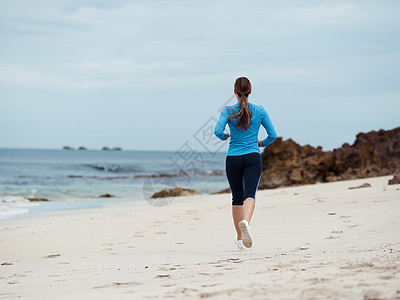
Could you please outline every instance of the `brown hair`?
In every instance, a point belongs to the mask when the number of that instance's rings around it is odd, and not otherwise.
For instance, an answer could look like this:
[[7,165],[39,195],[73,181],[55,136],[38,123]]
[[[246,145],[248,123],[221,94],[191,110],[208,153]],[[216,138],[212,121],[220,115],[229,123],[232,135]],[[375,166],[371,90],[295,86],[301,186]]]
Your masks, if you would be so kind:
[[251,84],[248,78],[244,77],[241,77],[236,80],[234,87],[234,90],[237,95],[240,109],[236,113],[229,115],[235,121],[239,121],[234,125],[240,129],[247,130],[250,125],[251,118],[251,114],[248,105],[248,97],[251,92]]

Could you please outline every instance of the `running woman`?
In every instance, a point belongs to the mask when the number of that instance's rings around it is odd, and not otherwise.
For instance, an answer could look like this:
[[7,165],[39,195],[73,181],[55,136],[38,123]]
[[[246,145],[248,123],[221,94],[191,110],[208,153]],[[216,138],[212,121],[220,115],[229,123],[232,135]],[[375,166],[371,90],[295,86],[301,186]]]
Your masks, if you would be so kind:
[[[247,102],[252,89],[250,81],[245,77],[241,77],[236,80],[234,90],[238,103],[232,106],[225,106],[215,127],[214,133],[220,140],[226,140],[230,137],[229,148],[226,159],[226,173],[232,193],[232,213],[236,234],[235,242],[240,250],[252,247],[252,238],[250,226],[250,222],[255,208],[255,197],[261,175],[262,169],[261,153],[259,147],[266,147],[272,143],[277,137],[274,127],[265,109],[261,105],[257,105]],[[263,125],[268,135],[266,139],[262,140],[258,140],[258,136],[260,125]],[[227,123],[229,126],[230,134],[224,132]]]

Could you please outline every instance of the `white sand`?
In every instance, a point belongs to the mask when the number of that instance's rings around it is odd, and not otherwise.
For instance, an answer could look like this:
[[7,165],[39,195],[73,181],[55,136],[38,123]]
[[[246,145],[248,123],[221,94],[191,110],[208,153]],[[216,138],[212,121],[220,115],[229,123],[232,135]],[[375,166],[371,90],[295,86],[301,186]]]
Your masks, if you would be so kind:
[[[297,299],[400,299],[400,185],[387,186],[389,176],[376,178],[262,191],[258,192],[255,214],[251,223],[254,239],[253,248],[239,251],[233,241],[235,235],[231,218],[230,194],[177,198],[167,207],[160,208],[141,203],[120,204],[105,208],[48,213],[17,219],[0,221],[0,264],[6,262],[12,265],[0,265],[0,299],[114,299],[173,298]],[[365,182],[371,183],[372,187],[351,190],[347,187],[360,185]]]

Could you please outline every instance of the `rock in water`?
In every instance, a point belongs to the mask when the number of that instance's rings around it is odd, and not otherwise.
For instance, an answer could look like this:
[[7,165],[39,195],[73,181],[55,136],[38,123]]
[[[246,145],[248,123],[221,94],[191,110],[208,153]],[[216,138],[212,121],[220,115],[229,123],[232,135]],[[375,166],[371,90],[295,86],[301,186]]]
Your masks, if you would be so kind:
[[191,189],[186,189],[178,187],[176,188],[170,189],[166,189],[162,190],[159,192],[154,193],[151,198],[174,197],[179,196],[187,196],[201,194],[195,190]]
[[39,197],[34,197],[30,198],[27,198],[28,200],[33,202],[38,201],[36,202],[43,201],[49,201],[48,199]]
[[284,141],[279,137],[276,141],[266,148],[262,154],[263,171],[259,186],[260,189],[272,188],[295,185],[337,181],[388,175],[395,171],[396,166],[400,166],[400,127],[387,131],[382,130],[358,134],[356,140],[353,145],[345,144],[340,148],[335,149],[332,151],[322,151],[322,147],[315,148],[309,145],[301,146],[291,139]]
[[391,185],[396,184],[400,184],[400,167],[397,167],[395,172],[393,178],[388,181],[388,184]]
[[110,194],[107,194],[109,193],[98,196],[101,198],[110,198],[115,196]]

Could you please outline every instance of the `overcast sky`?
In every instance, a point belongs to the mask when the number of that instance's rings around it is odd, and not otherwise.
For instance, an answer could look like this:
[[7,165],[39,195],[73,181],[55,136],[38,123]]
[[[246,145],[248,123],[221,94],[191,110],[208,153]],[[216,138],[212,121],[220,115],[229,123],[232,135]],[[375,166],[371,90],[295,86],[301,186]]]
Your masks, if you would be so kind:
[[[254,86],[249,101],[265,106],[280,137],[293,139],[300,144],[322,145],[325,151],[341,146],[344,142],[353,143],[357,133],[400,127],[400,1],[320,1],[125,1],[121,0],[105,1],[52,1],[10,0],[0,2],[0,147],[59,148],[65,145],[93,148],[120,146],[125,149],[152,150],[176,150],[186,141],[193,143],[193,135],[212,117],[218,117],[218,110],[233,94],[234,80],[240,76],[247,76]],[[266,137],[262,128],[260,138]]]

